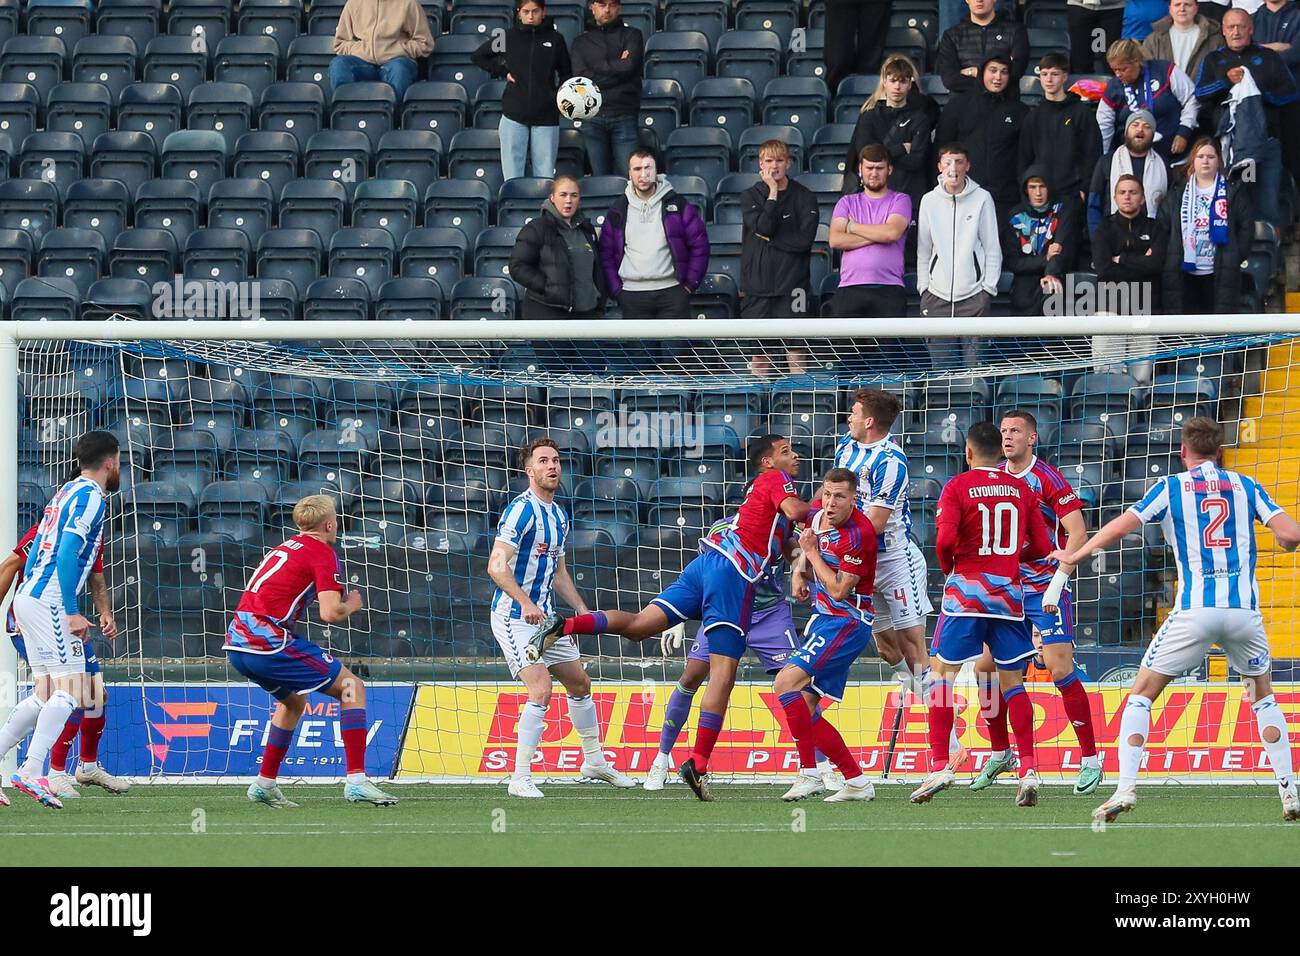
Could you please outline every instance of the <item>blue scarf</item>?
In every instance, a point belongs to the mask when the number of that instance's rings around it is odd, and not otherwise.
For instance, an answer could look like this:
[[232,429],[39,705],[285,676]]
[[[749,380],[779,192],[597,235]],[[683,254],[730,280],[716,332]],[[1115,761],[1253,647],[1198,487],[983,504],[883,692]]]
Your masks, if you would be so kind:
[[[1188,180],[1181,203],[1180,214],[1183,247],[1182,268],[1183,272],[1194,272],[1196,267],[1195,209],[1197,192],[1195,177],[1191,176]],[[1221,172],[1216,178],[1212,194],[1209,221],[1209,239],[1214,246],[1224,246],[1229,242],[1228,204],[1226,194],[1226,181]]]

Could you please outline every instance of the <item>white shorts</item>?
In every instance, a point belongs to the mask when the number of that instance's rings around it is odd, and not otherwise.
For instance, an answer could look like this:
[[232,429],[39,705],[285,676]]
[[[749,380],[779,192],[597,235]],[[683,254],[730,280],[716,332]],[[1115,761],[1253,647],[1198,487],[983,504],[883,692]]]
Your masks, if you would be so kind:
[[[494,636],[505,654],[511,676],[517,678],[520,671],[531,664],[524,655],[530,639],[538,631],[538,625],[529,624],[521,618],[511,618],[493,612],[491,616],[491,625]],[[570,634],[558,639],[543,655],[539,663],[549,668],[555,665],[580,659],[577,643]]]
[[926,617],[933,609],[927,594],[927,569],[925,559],[917,545],[909,540],[905,549],[890,553],[878,560],[873,599],[875,614],[873,632],[901,630],[924,625]]
[[1178,677],[1202,665],[1211,645],[1217,644],[1223,649],[1232,668],[1244,676],[1257,676],[1268,673],[1271,667],[1270,648],[1259,610],[1225,608],[1199,608],[1172,612],[1154,636],[1142,660],[1142,666],[1166,676]]
[[12,605],[16,622],[25,642],[29,666],[33,675],[48,675],[56,677],[85,673],[84,644],[80,638],[67,632],[64,611],[60,608],[55,608],[25,594],[15,594]]

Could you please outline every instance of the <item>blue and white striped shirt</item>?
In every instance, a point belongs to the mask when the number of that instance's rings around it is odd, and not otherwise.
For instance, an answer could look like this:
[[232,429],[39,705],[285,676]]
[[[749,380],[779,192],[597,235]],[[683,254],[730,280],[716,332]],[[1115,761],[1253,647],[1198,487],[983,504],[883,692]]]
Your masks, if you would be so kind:
[[878,550],[882,561],[889,552],[904,552],[907,547],[912,525],[908,496],[909,474],[907,456],[890,434],[872,444],[858,442],[847,433],[838,440],[834,461],[834,466],[846,468],[858,475],[857,508],[867,515],[872,506],[886,507],[892,512],[878,541]]
[[[545,615],[553,612],[552,588],[555,571],[563,555],[571,521],[560,504],[543,502],[529,490],[525,490],[508,505],[499,522],[496,539],[515,548],[514,577],[520,587]],[[493,597],[492,612],[513,618],[521,618],[521,608],[518,602],[497,587]]]
[[[75,610],[78,597],[85,587],[99,551],[107,505],[98,482],[80,475],[63,486],[45,508],[29,553],[24,572],[24,579],[17,592],[38,600],[52,608]],[[63,537],[70,534],[82,539],[77,554],[77,594],[66,598],[62,593],[57,570],[57,557]]]
[[1174,550],[1178,568],[1178,587],[1173,607],[1184,610],[1209,607],[1259,609],[1259,597],[1255,574],[1257,553],[1253,519],[1265,524],[1282,511],[1259,484],[1249,477],[1217,468],[1212,462],[1205,462],[1186,472],[1161,478],[1130,511],[1143,523],[1159,522],[1168,543]]

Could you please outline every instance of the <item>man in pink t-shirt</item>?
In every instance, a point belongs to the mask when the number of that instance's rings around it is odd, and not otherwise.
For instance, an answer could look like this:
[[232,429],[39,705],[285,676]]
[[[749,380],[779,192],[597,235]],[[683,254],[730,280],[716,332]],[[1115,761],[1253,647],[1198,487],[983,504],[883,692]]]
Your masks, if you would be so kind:
[[835,302],[835,316],[840,317],[901,317],[905,314],[904,249],[912,212],[911,200],[906,194],[890,190],[887,185],[892,167],[887,150],[879,144],[865,146],[859,157],[859,172],[863,186],[862,192],[841,197],[834,209],[829,240],[830,248],[842,250],[840,283]]

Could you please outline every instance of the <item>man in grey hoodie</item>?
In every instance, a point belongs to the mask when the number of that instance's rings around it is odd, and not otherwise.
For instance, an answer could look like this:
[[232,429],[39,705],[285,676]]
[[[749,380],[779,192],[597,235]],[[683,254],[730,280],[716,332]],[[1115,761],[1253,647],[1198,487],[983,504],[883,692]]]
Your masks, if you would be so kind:
[[[998,223],[992,196],[969,177],[970,160],[963,145],[955,143],[940,148],[938,186],[922,197],[918,222],[917,287],[921,297],[921,316],[964,318],[988,316],[1000,277],[1002,262]],[[936,361],[953,359],[951,348],[956,339],[930,339],[930,349]],[[963,361],[971,363],[978,359],[978,338],[962,338]]]

